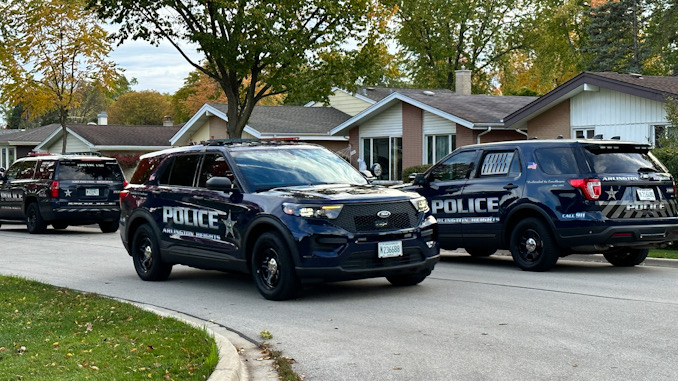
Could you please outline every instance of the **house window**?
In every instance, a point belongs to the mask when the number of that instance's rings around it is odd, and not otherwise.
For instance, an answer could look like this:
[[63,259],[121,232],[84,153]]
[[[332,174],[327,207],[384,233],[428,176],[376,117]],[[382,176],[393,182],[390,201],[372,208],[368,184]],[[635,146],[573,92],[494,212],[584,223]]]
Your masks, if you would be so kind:
[[595,135],[595,129],[593,128],[588,128],[586,129],[578,129],[574,130],[575,138],[576,139],[592,139]]
[[14,147],[6,147],[1,149],[0,154],[0,167],[6,169],[14,162],[16,154],[16,151]]
[[380,164],[382,168],[382,173],[377,180],[400,180],[402,171],[402,137],[385,137],[381,138],[366,138],[362,139],[363,147],[363,159],[369,169],[376,163]]
[[456,148],[456,135],[451,134],[447,135],[430,135],[426,136],[426,140],[427,164],[433,164],[440,160]]

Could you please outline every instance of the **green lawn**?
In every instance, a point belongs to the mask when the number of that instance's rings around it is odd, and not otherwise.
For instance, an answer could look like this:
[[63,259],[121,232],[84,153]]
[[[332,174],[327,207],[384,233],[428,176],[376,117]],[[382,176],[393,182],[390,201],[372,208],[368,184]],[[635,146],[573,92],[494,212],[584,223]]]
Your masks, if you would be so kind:
[[161,317],[128,304],[86,293],[51,286],[14,277],[0,276],[0,379],[41,381],[56,380],[203,380],[209,377],[219,360],[215,342],[204,330],[200,330],[172,318]]
[[652,249],[649,253],[648,257],[661,258],[678,259],[678,250],[660,249]]

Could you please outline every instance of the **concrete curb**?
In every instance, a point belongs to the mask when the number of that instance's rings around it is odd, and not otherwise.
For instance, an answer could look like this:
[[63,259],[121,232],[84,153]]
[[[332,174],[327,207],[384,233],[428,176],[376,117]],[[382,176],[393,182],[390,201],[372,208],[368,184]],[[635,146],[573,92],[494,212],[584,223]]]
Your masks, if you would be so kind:
[[229,338],[230,336],[235,334],[213,323],[198,319],[194,317],[182,314],[177,312],[143,304],[133,303],[138,307],[161,316],[174,318],[199,329],[205,329],[214,339],[218,348],[219,356],[219,360],[215,369],[208,379],[208,381],[246,381],[250,379],[247,368],[243,363],[237,350]]

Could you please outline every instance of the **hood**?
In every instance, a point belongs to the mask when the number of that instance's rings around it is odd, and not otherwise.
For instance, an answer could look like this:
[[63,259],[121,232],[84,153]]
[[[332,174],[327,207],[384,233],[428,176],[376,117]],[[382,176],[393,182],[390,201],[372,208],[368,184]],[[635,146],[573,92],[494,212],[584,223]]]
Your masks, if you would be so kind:
[[302,201],[321,201],[325,200],[341,202],[377,201],[381,202],[388,201],[406,200],[417,197],[419,195],[412,193],[375,185],[328,184],[327,185],[299,186],[276,188],[259,194],[264,195],[293,198]]

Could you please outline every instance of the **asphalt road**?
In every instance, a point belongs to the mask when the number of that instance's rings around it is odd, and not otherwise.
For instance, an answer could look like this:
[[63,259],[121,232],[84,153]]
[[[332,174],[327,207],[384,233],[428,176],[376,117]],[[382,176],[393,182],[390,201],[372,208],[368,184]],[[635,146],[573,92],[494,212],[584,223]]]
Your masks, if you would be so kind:
[[298,300],[282,302],[268,301],[259,296],[249,276],[177,267],[168,281],[155,283],[139,280],[117,234],[101,234],[98,229],[74,228],[38,236],[28,235],[24,227],[4,225],[0,230],[0,273],[18,275],[53,284],[159,306],[221,324],[254,341],[258,341],[261,330],[272,332],[274,347],[297,361],[293,368],[307,380],[591,380],[673,380],[678,379],[678,363],[675,359],[678,342],[678,325],[673,320],[678,314],[678,268],[650,266],[616,268],[602,262],[560,261],[555,269],[545,274],[519,271],[508,257],[498,256],[482,259],[447,253],[429,278],[416,287],[394,288],[384,279],[378,279],[328,284],[306,288]]

